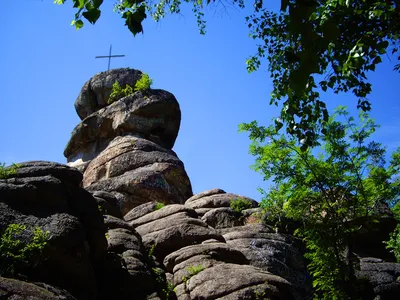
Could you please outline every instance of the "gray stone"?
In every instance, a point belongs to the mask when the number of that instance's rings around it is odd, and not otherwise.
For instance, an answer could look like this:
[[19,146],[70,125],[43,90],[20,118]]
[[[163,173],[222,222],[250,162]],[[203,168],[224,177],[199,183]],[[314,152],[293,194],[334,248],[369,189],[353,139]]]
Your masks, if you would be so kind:
[[117,81],[123,89],[128,84],[133,88],[142,75],[142,72],[138,70],[124,68],[122,69],[115,69],[98,73],[85,83],[75,103],[75,108],[78,115],[82,120],[96,111],[106,106],[109,97],[112,91],[113,84]]
[[194,195],[188,199],[187,200],[185,203],[185,204],[189,204],[194,201],[199,199],[205,197],[217,194],[224,194],[226,193],[224,190],[216,188],[217,189],[213,189],[202,192]]
[[93,113],[76,126],[64,151],[64,155],[71,166],[76,166],[94,158],[104,149],[107,147],[108,143],[116,137],[131,134],[135,135],[154,142],[165,148],[171,149],[175,142],[179,129],[181,116],[178,102],[172,94],[162,90],[151,90],[144,94],[137,92],[121,99]]
[[239,226],[243,225],[243,216],[229,207],[222,207],[211,210],[203,215],[201,219],[203,221],[213,228],[217,229],[230,227]]
[[193,200],[193,198],[186,201],[185,204],[189,207],[194,209],[205,208],[213,208],[226,207],[230,207],[232,201],[241,198],[250,202],[253,208],[258,207],[258,202],[250,198],[234,194],[228,193],[218,193],[207,196],[204,196],[200,198]]
[[10,278],[0,277],[0,299],[20,300],[29,299],[58,300],[75,300],[75,298],[66,291],[43,283],[32,283]]

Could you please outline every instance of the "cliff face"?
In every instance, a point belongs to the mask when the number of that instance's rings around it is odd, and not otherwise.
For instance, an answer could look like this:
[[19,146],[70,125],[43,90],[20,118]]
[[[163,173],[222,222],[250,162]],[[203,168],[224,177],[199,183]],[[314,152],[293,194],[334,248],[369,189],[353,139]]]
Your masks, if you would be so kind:
[[[139,92],[123,97],[108,106],[107,101],[115,81],[133,86],[142,74],[139,70],[121,69],[97,74],[85,84],[75,104],[76,110],[82,121],[73,131],[64,153],[69,166],[48,162],[22,162],[14,175],[0,181],[0,229],[3,233],[1,242],[0,281],[0,294],[3,299],[203,299],[312,299],[312,287],[303,256],[304,246],[301,241],[290,234],[279,233],[263,222],[262,211],[255,200],[216,189],[193,195],[190,182],[182,162],[172,150],[180,126],[180,111],[178,102],[172,94],[162,90],[150,90],[144,93]],[[364,294],[363,299],[396,299],[399,289],[400,265],[391,261],[381,244],[394,223],[388,217],[383,226],[375,227],[371,238],[365,231],[355,243],[358,273]],[[34,253],[34,256],[16,257],[24,245],[36,245],[38,228],[46,237],[39,251],[25,250],[25,254]],[[241,211],[231,209],[231,203],[239,198],[245,200],[252,207]],[[14,224],[26,225],[23,230],[11,232],[11,240],[5,237]]]

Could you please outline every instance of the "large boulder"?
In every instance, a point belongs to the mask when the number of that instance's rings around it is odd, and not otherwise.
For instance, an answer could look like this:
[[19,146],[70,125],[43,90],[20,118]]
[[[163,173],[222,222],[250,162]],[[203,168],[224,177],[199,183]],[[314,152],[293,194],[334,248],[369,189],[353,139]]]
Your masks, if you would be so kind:
[[150,259],[142,243],[141,237],[131,225],[120,219],[109,215],[105,215],[105,223],[108,227],[108,231],[106,235],[108,242],[107,255],[102,266],[98,270],[97,274],[99,285],[99,294],[98,299],[145,299],[156,290],[156,286],[152,271]]
[[195,195],[187,200],[184,204],[195,210],[200,209],[206,209],[206,208],[210,209],[224,207],[231,207],[231,202],[240,199],[249,203],[250,206],[254,208],[258,207],[258,202],[250,198],[230,193],[226,193],[222,190],[218,189],[207,191],[197,195]]
[[115,69],[99,73],[94,76],[85,83],[75,103],[75,108],[78,115],[82,120],[94,112],[106,106],[109,97],[112,91],[113,84],[117,81],[123,89],[127,84],[134,88],[137,81],[142,77],[142,71],[127,68]]
[[209,239],[213,239],[224,242],[224,239],[216,231],[198,218],[195,211],[183,205],[173,204],[175,205],[169,205],[137,218],[130,217],[125,219],[130,224],[135,227],[136,231],[142,236],[143,243],[158,259],[162,259],[167,255],[183,247],[194,244],[198,244]]
[[92,191],[106,191],[112,193],[118,200],[118,204],[123,215],[136,206],[151,201],[155,201],[162,202],[166,204],[175,203],[182,203],[193,194],[190,181],[185,171],[183,163],[179,159],[173,151],[163,148],[152,142],[132,136],[117,137],[111,144],[88,165],[84,175],[83,186]]
[[303,255],[305,249],[300,240],[288,235],[277,233],[276,234],[272,227],[261,224],[250,224],[248,225],[222,229],[220,230],[228,245],[234,249],[242,252],[252,265],[284,278],[290,282],[300,299],[305,299],[311,295],[313,291],[311,284],[311,278],[307,272],[306,265]]
[[188,246],[176,251],[165,257],[164,262],[167,271],[173,274],[171,279],[174,286],[178,300],[189,299],[230,299],[234,300],[245,299],[283,299],[287,300],[294,299],[290,284],[284,279],[255,267],[247,265],[248,261],[242,253],[234,249],[223,243],[216,243]]
[[78,164],[82,164],[96,157],[108,144],[112,140],[116,137],[128,134],[133,134],[154,142],[166,148],[171,149],[175,142],[180,127],[181,115],[178,102],[172,94],[163,90],[150,90],[145,93],[140,92],[136,92],[121,99],[95,112],[88,116],[74,128],[70,139],[63,153],[70,165]]
[[[45,282],[66,289],[78,298],[95,299],[97,292],[95,274],[94,270],[105,255],[107,244],[105,237],[106,229],[95,200],[90,193],[79,187],[78,173],[75,169],[52,162],[31,162],[20,164],[21,168],[8,179],[0,180],[0,231],[4,234],[5,229],[11,232],[21,244],[26,246],[32,243],[35,233],[39,231],[45,236],[46,241],[41,244],[43,249],[28,260],[6,260],[1,263],[9,265],[5,271],[17,277],[24,276],[27,280]],[[16,224],[21,227],[17,230]]]
[[0,277],[0,299],[11,299],[15,300],[24,299],[31,299],[54,300],[75,300],[75,298],[66,291],[43,283],[32,283],[14,279],[10,278]]
[[359,258],[359,268],[356,272],[356,275],[359,280],[364,283],[363,292],[363,299],[397,299],[400,292],[400,264],[391,262],[387,262],[378,258],[369,257]]

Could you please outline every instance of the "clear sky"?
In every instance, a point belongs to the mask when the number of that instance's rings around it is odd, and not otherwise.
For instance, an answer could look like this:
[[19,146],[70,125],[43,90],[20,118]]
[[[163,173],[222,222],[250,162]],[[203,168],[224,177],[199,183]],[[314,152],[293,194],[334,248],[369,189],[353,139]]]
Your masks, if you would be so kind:
[[[84,83],[97,72],[107,70],[107,60],[93,58],[98,55],[108,55],[110,43],[114,54],[125,54],[126,58],[112,59],[111,68],[129,67],[147,72],[154,81],[153,87],[167,90],[173,93],[180,103],[182,114],[181,128],[174,150],[184,163],[195,193],[214,188],[219,188],[258,200],[262,198],[256,187],[268,188],[268,182],[263,182],[262,177],[248,167],[255,161],[248,153],[249,140],[246,134],[237,132],[237,124],[257,119],[261,124],[268,124],[271,118],[278,116],[278,109],[268,105],[272,85],[266,67],[252,74],[247,74],[245,61],[256,49],[255,41],[248,37],[248,29],[244,19],[246,13],[229,6],[209,9],[207,20],[207,35],[201,36],[198,32],[196,20],[189,9],[182,9],[183,16],[170,16],[158,23],[148,20],[144,22],[145,33],[134,38],[118,15],[112,12],[113,0],[105,0],[101,19],[93,26],[87,23],[79,32],[69,25],[75,13],[70,0],[60,7],[51,0],[0,1],[0,16],[2,23],[0,30],[0,59],[1,63],[0,82],[0,162],[21,162],[31,160],[45,160],[66,163],[63,151],[72,130],[80,122],[73,105]],[[373,106],[372,117],[383,127],[375,134],[375,139],[388,145],[389,153],[399,146],[400,106],[398,102],[399,74],[391,71],[395,62],[387,58],[371,76],[373,84],[373,93],[370,98]],[[331,109],[339,105],[349,105],[355,112],[356,100],[350,95],[327,95],[323,99]]]

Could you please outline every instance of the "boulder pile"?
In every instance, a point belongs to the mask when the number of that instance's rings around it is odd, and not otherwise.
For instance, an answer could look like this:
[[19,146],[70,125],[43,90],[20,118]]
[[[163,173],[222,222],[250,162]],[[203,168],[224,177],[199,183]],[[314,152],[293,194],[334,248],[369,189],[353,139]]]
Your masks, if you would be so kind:
[[[307,271],[303,242],[289,233],[279,232],[264,221],[263,211],[255,200],[218,189],[214,189],[193,195],[190,181],[182,162],[172,149],[178,134],[181,115],[178,102],[172,94],[163,90],[149,90],[118,97],[112,104],[108,101],[114,83],[133,86],[142,74],[139,70],[119,69],[97,74],[85,84],[75,103],[76,110],[82,121],[74,129],[65,150],[67,165],[43,161],[20,163],[16,171],[0,181],[0,299],[85,299],[214,300],[219,299],[230,300],[253,299],[290,300],[313,299],[312,280]],[[360,237],[353,247],[358,261],[357,276],[363,283],[365,299],[395,299],[400,291],[400,264],[394,263],[376,238]],[[388,217],[385,228],[375,228],[374,235],[385,236],[393,226]],[[375,245],[371,251],[365,248],[365,243]],[[245,203],[246,207],[236,206],[238,202]]]

